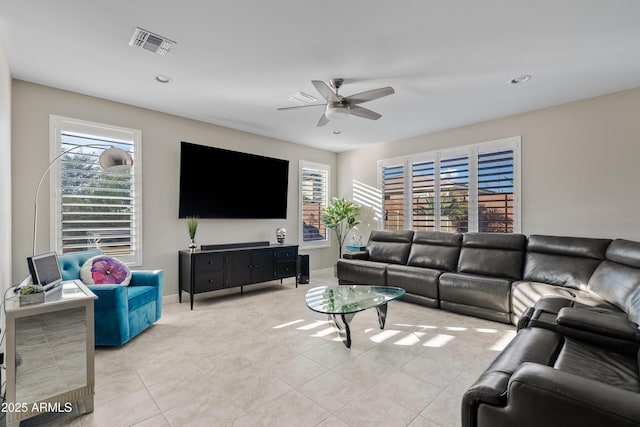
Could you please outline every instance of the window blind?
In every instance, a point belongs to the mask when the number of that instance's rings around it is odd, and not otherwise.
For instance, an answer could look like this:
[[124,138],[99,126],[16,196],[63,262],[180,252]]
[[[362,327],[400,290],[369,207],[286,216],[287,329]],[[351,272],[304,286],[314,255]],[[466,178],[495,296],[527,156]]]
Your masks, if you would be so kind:
[[323,169],[316,169],[303,167],[301,171],[301,192],[302,200],[303,242],[318,241],[327,239],[326,227],[322,221],[322,210],[327,206],[328,194],[328,171]]
[[133,256],[136,245],[136,211],[134,177],[133,169],[116,173],[107,173],[100,168],[99,157],[103,150],[99,148],[82,147],[91,144],[99,144],[110,145],[127,151],[134,160],[134,169],[136,165],[133,140],[117,140],[67,131],[63,129],[60,135],[61,153],[76,147],[72,152],[63,155],[61,159],[60,186],[61,232],[61,249],[63,253],[100,248],[107,255],[123,257]]
[[513,232],[514,196],[514,153],[512,148],[498,151],[478,153],[478,230],[482,232],[502,232],[509,233]]
[[383,192],[384,228],[387,230],[404,230],[404,166],[400,165],[398,166],[385,166],[382,168]]
[[434,161],[426,161],[412,164],[412,229],[418,231],[432,231],[436,229],[435,215],[436,191],[436,174]]
[[447,157],[440,159],[440,231],[459,232],[467,232],[469,225],[469,155],[461,155],[459,156]]

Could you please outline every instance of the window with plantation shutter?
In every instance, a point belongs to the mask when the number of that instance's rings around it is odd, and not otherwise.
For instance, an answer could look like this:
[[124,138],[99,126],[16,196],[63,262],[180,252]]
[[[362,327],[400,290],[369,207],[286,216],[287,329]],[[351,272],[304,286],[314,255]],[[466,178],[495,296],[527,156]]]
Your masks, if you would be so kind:
[[485,232],[503,232],[508,233],[513,232],[514,196],[514,149],[505,149],[496,151],[478,152],[478,159],[478,231]]
[[404,201],[404,197],[405,193],[404,188],[405,183],[404,174],[404,165],[396,165],[394,166],[383,166],[382,171],[383,199],[384,229],[389,230],[401,230],[405,228],[404,218],[405,214]]
[[412,229],[418,231],[432,231],[436,229],[435,217],[436,201],[436,190],[435,161],[431,160],[414,163],[412,165]]
[[[56,198],[53,218],[56,252],[64,253],[98,249],[107,255],[114,256],[131,265],[142,265],[140,215],[141,200],[140,183],[141,168],[140,157],[140,131],[52,116],[52,129],[54,134],[56,155],[63,153],[52,184]],[[128,152],[133,159],[133,168],[118,172],[107,172],[102,170],[99,164],[100,154],[107,148],[112,146]]]
[[[382,196],[381,204],[384,212],[384,228],[388,230],[410,229],[420,231],[466,232],[470,231],[511,233],[520,231],[520,137],[513,137],[461,147],[418,154],[406,157],[379,161],[379,183]],[[410,170],[410,174],[405,174],[405,170]]]
[[300,233],[301,239],[301,246],[306,247],[328,246],[328,241],[327,231],[322,219],[322,212],[328,203],[328,188],[330,167],[327,165],[303,161],[300,161],[300,201],[301,205],[300,209],[301,227]]
[[445,157],[440,160],[440,188],[439,192],[440,200],[440,231],[455,232],[469,232],[469,155],[460,155],[452,157]]

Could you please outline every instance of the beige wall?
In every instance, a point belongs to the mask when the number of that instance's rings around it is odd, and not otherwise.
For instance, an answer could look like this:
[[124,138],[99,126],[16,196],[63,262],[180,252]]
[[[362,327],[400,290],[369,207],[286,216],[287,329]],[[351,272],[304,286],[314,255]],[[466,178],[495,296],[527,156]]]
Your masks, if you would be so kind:
[[[178,250],[187,248],[188,238],[185,222],[178,219],[179,151],[180,140],[290,160],[288,211],[286,220],[201,220],[196,238],[199,244],[275,240],[275,229],[284,226],[287,230],[287,242],[298,242],[298,162],[302,159],[331,165],[332,171],[336,171],[336,154],[329,152],[135,107],[16,80],[13,83],[13,258],[13,281],[19,281],[27,275],[26,259],[31,250],[34,193],[40,175],[49,164],[49,115],[52,114],[142,130],[143,186],[143,233],[144,269],[160,268],[165,270],[166,278],[165,295],[176,294],[178,285]],[[39,213],[38,246],[41,252],[48,247],[49,226],[48,198],[40,199]],[[331,267],[338,253],[336,247],[309,251],[312,269]]]
[[[374,187],[377,183],[377,160],[520,135],[522,139],[522,232],[526,234],[541,234],[617,238],[640,240],[640,229],[637,225],[637,214],[640,210],[640,115],[640,88],[631,90],[431,134],[338,154],[338,192],[341,196],[352,197],[354,182]],[[362,226],[365,236],[369,229],[379,228],[377,223],[368,220],[369,227]]]
[[0,291],[4,296],[4,291],[12,285],[12,280],[11,222],[11,100],[11,80],[10,71],[2,38],[0,36]]

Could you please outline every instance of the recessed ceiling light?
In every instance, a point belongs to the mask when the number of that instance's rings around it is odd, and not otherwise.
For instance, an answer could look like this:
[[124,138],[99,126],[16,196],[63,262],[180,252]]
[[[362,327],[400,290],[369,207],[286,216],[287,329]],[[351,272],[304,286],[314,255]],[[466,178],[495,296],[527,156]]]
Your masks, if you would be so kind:
[[334,130],[333,133],[334,135],[338,135],[342,133],[341,132],[340,130]]
[[523,83],[531,79],[533,77],[530,75],[525,74],[512,78],[510,81],[510,83],[515,84]]
[[164,84],[169,83],[173,80],[169,77],[164,75],[157,75],[155,78],[156,81]]

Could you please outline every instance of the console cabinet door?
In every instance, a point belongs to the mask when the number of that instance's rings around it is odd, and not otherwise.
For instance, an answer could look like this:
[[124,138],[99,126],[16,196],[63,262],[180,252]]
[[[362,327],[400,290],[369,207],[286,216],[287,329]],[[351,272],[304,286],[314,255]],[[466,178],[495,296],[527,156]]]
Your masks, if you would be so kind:
[[252,260],[251,251],[235,251],[224,254],[225,260],[225,269],[224,273],[225,279],[225,287],[231,287],[240,286],[251,283],[251,270]]
[[265,249],[263,250],[256,250],[252,251],[251,264],[251,278],[253,283],[269,281],[275,279],[274,256],[274,249]]
[[275,278],[274,257],[274,249],[253,249],[255,250],[229,252],[224,255],[225,259],[225,287],[231,287],[273,280]]

